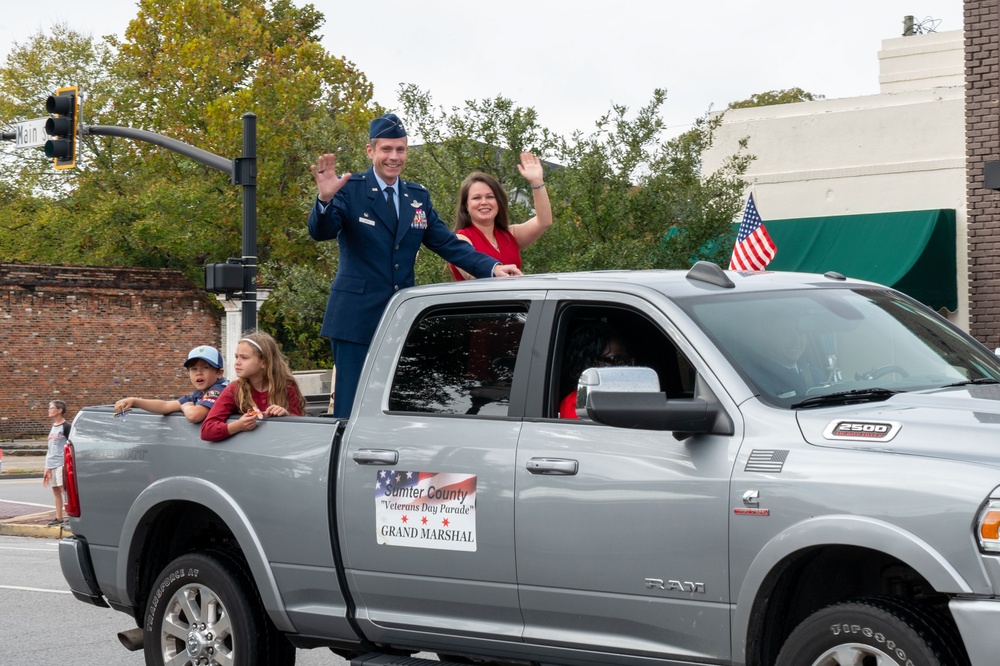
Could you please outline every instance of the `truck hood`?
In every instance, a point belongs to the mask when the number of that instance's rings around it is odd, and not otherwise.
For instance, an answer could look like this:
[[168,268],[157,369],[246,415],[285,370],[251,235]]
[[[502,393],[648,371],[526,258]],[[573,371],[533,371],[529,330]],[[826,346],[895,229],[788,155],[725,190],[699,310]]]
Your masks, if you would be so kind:
[[813,445],[859,449],[867,449],[1000,465],[1000,385],[981,385],[902,393],[885,401],[856,405],[802,409],[797,412],[798,423],[804,439]]

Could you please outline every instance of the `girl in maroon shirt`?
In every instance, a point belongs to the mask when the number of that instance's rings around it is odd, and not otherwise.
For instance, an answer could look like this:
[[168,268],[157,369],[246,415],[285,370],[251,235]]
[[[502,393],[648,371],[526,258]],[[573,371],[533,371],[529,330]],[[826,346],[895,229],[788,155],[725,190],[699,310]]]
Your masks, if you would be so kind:
[[[240,340],[236,348],[234,367],[237,378],[222,392],[201,426],[201,438],[208,441],[221,441],[238,432],[255,429],[262,418],[280,416],[303,415],[305,401],[292,373],[275,340],[268,333],[252,332]],[[235,413],[242,414],[238,420],[229,421],[229,416]]]
[[[504,264],[513,264],[521,268],[520,251],[538,240],[552,223],[551,205],[545,188],[543,168],[540,160],[530,152],[523,152],[517,169],[532,187],[536,216],[521,224],[510,224],[508,217],[508,203],[507,196],[499,182],[490,175],[480,172],[471,173],[462,183],[456,214],[456,234],[459,239],[470,243],[478,251],[494,258]],[[456,280],[476,279],[450,263],[449,267]]]

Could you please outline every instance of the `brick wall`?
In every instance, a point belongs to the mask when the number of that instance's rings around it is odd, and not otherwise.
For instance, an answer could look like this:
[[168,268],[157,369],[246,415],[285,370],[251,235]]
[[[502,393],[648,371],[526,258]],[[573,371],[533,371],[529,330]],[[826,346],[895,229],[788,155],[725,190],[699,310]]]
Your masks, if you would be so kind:
[[970,333],[991,348],[1000,347],[1000,192],[985,189],[983,182],[983,163],[1000,159],[1000,67],[1000,53],[998,49],[1000,14],[996,0],[964,0],[966,88],[966,155],[970,316]]
[[188,351],[199,344],[220,345],[220,312],[211,305],[205,294],[176,270],[81,267],[0,263],[0,437],[11,438],[48,433],[47,405],[52,398],[67,401],[70,417],[83,405],[110,404],[119,397],[130,396],[170,398],[189,392],[192,388],[182,365]]

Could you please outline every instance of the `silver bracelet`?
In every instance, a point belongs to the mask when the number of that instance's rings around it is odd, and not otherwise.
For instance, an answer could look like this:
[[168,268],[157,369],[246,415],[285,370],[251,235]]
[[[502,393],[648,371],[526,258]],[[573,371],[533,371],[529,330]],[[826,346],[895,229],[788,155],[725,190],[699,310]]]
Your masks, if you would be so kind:
[[531,189],[536,190],[540,189],[546,186],[544,182],[536,186],[534,185],[531,186]]

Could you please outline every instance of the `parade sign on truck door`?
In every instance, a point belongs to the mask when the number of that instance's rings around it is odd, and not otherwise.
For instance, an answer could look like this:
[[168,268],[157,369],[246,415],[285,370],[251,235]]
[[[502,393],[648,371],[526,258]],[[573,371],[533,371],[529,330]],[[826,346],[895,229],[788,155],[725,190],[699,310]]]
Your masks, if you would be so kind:
[[383,469],[377,471],[375,487],[377,543],[387,545],[476,552],[476,475],[392,470]]

